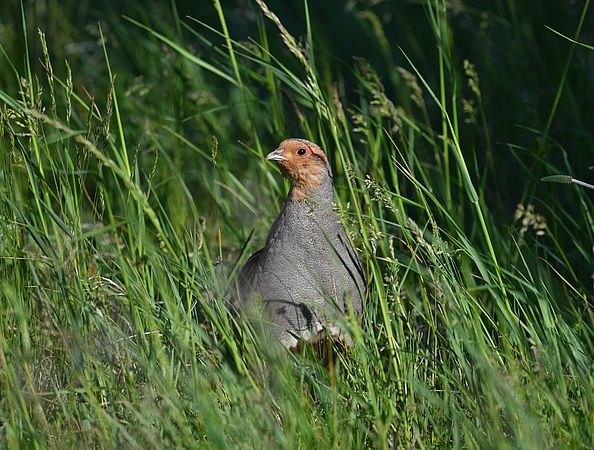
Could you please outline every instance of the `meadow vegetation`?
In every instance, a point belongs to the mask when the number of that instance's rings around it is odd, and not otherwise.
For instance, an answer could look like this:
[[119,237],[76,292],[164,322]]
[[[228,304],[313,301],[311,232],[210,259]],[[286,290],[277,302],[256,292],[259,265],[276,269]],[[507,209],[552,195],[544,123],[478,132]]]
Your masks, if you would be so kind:
[[[589,2],[468,1],[464,0],[291,2],[270,1],[156,2],[8,1],[0,4],[0,411],[0,447],[13,448],[592,448],[594,441],[593,316],[594,230],[592,192],[579,185],[542,183],[540,177],[567,174],[591,183],[594,160],[594,14]],[[344,318],[355,343],[328,368],[306,348],[300,355],[283,351],[252,325],[227,313],[231,281],[247,257],[261,246],[288,190],[278,170],[262,158],[290,135],[317,142],[329,156],[336,180],[337,208],[368,275],[368,294],[362,319]]]

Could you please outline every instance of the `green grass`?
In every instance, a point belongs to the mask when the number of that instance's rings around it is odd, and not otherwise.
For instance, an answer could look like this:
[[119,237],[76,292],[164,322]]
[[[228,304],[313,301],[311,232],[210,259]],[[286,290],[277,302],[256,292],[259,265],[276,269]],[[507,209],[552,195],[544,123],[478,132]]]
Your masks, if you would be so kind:
[[[571,174],[553,179],[592,181],[586,166],[594,163],[591,98],[593,90],[589,0],[568,8],[557,0],[546,10],[514,0],[455,7],[440,0],[420,2],[249,3],[239,6],[217,1],[200,6],[173,2],[148,8],[129,1],[92,9],[84,3],[44,1],[19,5],[13,1],[0,6],[0,320],[0,441],[6,448],[591,448],[594,443],[594,410],[592,285],[594,234],[592,193],[578,185],[540,183],[546,175]],[[335,172],[337,207],[366,269],[369,291],[361,324],[345,318],[355,342],[329,370],[309,350],[293,355],[274,346],[265,331],[227,313],[230,280],[249,255],[259,248],[284,199],[287,185],[263,156],[289,135],[315,140],[328,154]]]

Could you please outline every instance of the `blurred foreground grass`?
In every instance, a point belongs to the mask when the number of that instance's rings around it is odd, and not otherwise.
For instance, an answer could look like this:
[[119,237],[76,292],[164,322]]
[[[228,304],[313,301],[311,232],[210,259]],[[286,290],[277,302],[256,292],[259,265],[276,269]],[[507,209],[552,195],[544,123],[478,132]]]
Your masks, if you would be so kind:
[[[5,447],[206,448],[590,448],[593,442],[594,412],[592,284],[594,236],[591,193],[576,186],[540,184],[540,176],[568,172],[588,181],[587,164],[594,164],[592,110],[594,53],[548,30],[545,25],[579,42],[594,42],[589,2],[553,2],[546,8],[521,2],[409,2],[229,3],[197,6],[182,1],[144,7],[135,2],[91,3],[45,1],[0,5],[0,308],[0,437]],[[259,248],[284,199],[286,184],[262,157],[288,135],[310,138],[327,151],[335,172],[339,210],[365,265],[370,288],[361,325],[346,321],[356,341],[330,371],[309,354],[286,354],[240,319],[235,326],[226,311],[229,278],[250,253]]]

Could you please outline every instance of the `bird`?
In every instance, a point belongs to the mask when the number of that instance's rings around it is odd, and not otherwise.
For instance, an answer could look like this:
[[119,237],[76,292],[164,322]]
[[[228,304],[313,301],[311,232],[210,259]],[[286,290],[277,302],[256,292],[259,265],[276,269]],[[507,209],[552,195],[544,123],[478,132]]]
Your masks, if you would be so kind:
[[281,142],[278,148],[268,154],[265,159],[277,164],[281,172],[290,182],[290,189],[281,211],[271,227],[264,247],[250,257],[240,271],[236,281],[239,308],[256,303],[264,307],[260,310],[283,346],[289,349],[299,348],[301,342],[314,343],[324,338],[337,339],[350,345],[351,338],[339,328],[332,319],[338,315],[346,315],[351,311],[357,316],[361,316],[366,292],[366,280],[362,266],[333,207],[334,203],[332,170],[326,155],[319,146],[308,140],[300,138],[290,138]]

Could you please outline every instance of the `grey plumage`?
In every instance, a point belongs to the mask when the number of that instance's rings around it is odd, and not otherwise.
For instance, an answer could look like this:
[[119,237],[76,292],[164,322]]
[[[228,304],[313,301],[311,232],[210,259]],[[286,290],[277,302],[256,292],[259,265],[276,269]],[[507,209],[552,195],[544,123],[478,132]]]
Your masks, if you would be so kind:
[[323,327],[335,335],[339,329],[328,320],[336,314],[347,313],[349,304],[356,315],[361,314],[365,288],[364,272],[337,215],[333,210],[332,172],[324,154],[315,144],[302,140],[290,140],[315,151],[311,155],[312,161],[323,169],[316,172],[315,183],[308,188],[303,198],[299,198],[294,191],[300,188],[299,181],[292,178],[290,170],[282,170],[292,180],[292,187],[284,206],[270,230],[265,247],[252,256],[241,270],[238,281],[241,308],[247,302],[262,302],[267,319],[272,323],[274,331],[286,347],[297,345],[297,336],[306,340],[315,340]]

